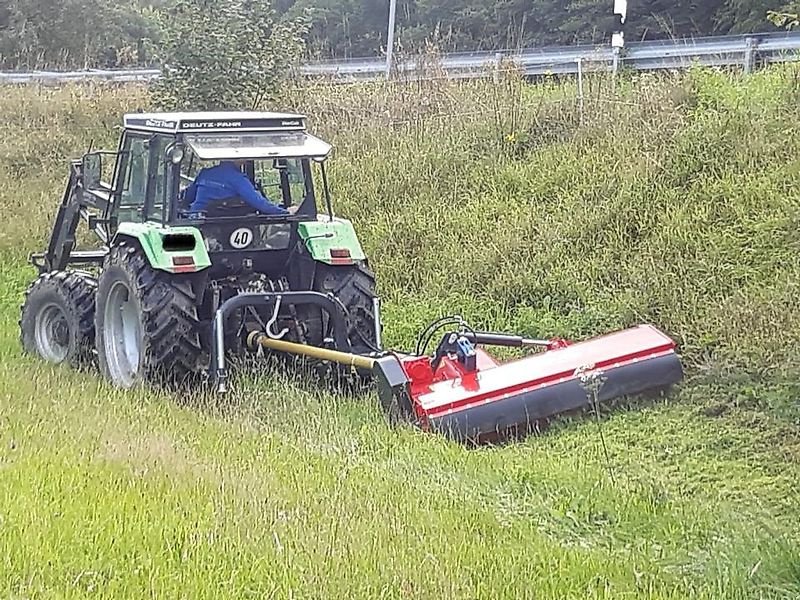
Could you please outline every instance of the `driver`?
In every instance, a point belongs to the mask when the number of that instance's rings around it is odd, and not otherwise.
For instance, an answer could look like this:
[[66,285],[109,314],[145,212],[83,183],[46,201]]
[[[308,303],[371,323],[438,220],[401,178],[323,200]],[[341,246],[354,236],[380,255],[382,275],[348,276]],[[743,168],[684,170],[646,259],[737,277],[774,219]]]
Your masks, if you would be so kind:
[[241,169],[245,161],[241,160],[226,160],[215,166],[205,168],[200,171],[193,182],[185,191],[185,200],[190,203],[189,212],[205,212],[212,203],[233,198],[240,198],[253,208],[261,213],[269,215],[288,215],[292,212],[274,204],[257,191],[254,186]]

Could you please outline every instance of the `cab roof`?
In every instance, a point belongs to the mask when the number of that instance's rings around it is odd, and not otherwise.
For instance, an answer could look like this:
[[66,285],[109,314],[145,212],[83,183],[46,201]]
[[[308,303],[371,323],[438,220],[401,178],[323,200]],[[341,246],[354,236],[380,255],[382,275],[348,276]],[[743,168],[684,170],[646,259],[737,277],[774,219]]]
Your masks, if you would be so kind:
[[126,129],[164,133],[246,131],[306,131],[305,115],[288,113],[243,111],[218,111],[216,112],[175,112],[153,113],[133,113],[124,115],[124,125]]

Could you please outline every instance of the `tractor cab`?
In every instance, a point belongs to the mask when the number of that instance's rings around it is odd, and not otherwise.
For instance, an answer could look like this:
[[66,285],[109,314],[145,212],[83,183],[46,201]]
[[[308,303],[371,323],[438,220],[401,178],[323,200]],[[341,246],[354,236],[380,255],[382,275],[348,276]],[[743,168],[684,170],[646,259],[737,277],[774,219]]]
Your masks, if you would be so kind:
[[[91,151],[72,163],[69,181],[46,253],[31,256],[41,272],[82,264],[99,265],[105,259],[106,251],[120,235],[137,236],[144,230],[158,248],[203,245],[213,265],[212,277],[233,276],[254,270],[274,276],[285,269],[299,243],[315,258],[327,262],[342,261],[350,264],[364,258],[349,221],[334,218],[324,165],[333,147],[307,131],[304,115],[266,112],[195,112],[191,113],[132,113],[124,116],[124,128],[116,151]],[[239,171],[246,179],[252,202],[236,193],[229,195],[227,186],[209,202],[192,202],[198,197],[196,181],[203,170],[222,164]],[[82,217],[103,245],[104,249],[76,250],[75,228]],[[278,214],[263,212],[253,205],[253,197],[283,209]],[[325,210],[320,214],[315,176],[320,180]]]
[[245,112],[174,113],[129,114],[124,117],[124,127],[110,185],[101,181],[103,151],[85,156],[84,189],[106,192],[111,201],[108,216],[115,222],[156,222],[169,225],[247,218],[275,222],[276,216],[261,214],[240,197],[221,198],[203,211],[193,210],[187,194],[191,197],[194,180],[203,169],[229,161],[236,165],[260,194],[275,205],[291,210],[294,220],[316,218],[317,206],[311,165],[318,164],[321,171],[332,148],[329,144],[306,132],[305,116],[293,114]]

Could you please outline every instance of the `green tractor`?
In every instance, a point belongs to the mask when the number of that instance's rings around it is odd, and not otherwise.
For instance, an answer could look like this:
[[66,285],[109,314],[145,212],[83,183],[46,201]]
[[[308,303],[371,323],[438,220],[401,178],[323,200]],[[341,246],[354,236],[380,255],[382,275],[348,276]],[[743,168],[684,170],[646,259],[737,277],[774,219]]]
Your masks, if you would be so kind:
[[[225,355],[244,351],[247,334],[257,329],[271,339],[362,355],[378,352],[381,346],[379,308],[374,278],[350,221],[334,216],[324,166],[332,146],[307,132],[303,115],[253,112],[128,114],[116,152],[90,152],[71,164],[70,175],[46,251],[30,256],[40,275],[27,289],[20,322],[23,349],[50,361],[80,367],[97,362],[103,375],[115,385],[126,389],[141,383],[178,383],[212,371],[224,389]],[[223,200],[204,212],[191,211],[184,193],[202,168],[234,159],[257,189],[290,212],[283,215],[263,215],[238,198]],[[78,250],[76,233],[82,219],[100,242]],[[315,171],[320,175],[321,195],[314,184]]]

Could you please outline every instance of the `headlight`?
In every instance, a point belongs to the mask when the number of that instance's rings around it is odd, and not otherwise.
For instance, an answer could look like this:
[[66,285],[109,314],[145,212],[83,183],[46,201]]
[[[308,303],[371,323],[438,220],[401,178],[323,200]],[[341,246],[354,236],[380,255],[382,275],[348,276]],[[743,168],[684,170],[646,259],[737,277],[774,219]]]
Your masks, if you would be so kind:
[[181,163],[183,159],[185,154],[183,145],[178,144],[173,144],[167,148],[166,154],[168,159],[172,164],[176,165]]

